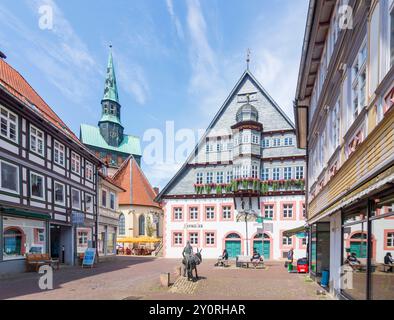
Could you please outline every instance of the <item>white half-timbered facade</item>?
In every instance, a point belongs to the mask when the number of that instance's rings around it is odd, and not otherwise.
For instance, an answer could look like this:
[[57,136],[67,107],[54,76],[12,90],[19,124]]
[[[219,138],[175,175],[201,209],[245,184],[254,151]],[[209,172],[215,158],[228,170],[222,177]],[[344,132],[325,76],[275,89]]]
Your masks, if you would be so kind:
[[48,253],[54,258],[59,258],[61,262],[72,264],[76,261],[78,254],[83,253],[87,247],[94,247],[96,243],[98,167],[100,162],[77,138],[26,81],[21,75],[3,60],[0,60],[0,228],[0,273],[18,271],[22,271],[24,267],[24,258],[27,253]]

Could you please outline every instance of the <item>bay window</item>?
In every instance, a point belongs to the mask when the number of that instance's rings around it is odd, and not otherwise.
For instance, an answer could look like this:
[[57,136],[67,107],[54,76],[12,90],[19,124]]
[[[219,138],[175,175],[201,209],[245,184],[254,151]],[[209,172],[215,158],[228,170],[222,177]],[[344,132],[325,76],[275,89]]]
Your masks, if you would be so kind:
[[18,119],[17,115],[13,113],[1,106],[0,107],[0,135],[14,142],[17,142],[18,126]]
[[289,180],[292,179],[292,168],[290,167],[285,167],[284,170],[284,178],[285,180]]
[[280,178],[280,169],[278,168],[273,168],[273,180],[279,180]]
[[0,160],[0,189],[4,191],[15,193],[19,193],[19,167],[15,165],[9,163],[2,160]]
[[202,172],[198,172],[196,176],[196,183],[198,184],[202,184],[203,182],[203,174]]
[[297,166],[295,172],[295,178],[298,179],[303,179],[304,177],[304,167],[302,166]]
[[224,173],[222,172],[217,172],[216,177],[216,182],[219,184],[223,184],[224,180]]
[[261,179],[265,181],[269,180],[269,168],[262,168],[261,173]]

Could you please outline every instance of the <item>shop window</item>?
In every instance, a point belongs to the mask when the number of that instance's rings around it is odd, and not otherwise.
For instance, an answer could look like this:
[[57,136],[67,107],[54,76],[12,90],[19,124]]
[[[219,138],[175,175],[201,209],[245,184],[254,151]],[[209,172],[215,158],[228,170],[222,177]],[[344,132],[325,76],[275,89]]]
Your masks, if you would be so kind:
[[107,235],[107,254],[111,254],[115,253],[115,234],[112,232],[108,232]]
[[19,193],[19,167],[17,166],[4,161],[0,160],[0,189],[4,191],[15,193]]
[[387,210],[394,207],[394,193],[392,193],[377,200],[375,211],[387,212],[385,216],[376,218],[371,220],[371,245],[372,249],[371,266],[371,287],[370,298],[376,300],[394,300],[394,284],[393,279],[394,273],[394,266],[389,262],[393,261],[394,249],[394,213]]
[[90,247],[92,242],[92,230],[89,228],[77,228],[77,253],[83,253],[87,250],[86,249]]
[[366,207],[364,208],[354,209],[354,212],[345,213],[342,231],[343,243],[343,271],[352,277],[352,286],[345,286],[341,289],[344,293],[354,299],[361,300],[366,299],[367,294],[366,289],[367,274],[368,234],[366,218]]
[[36,220],[27,219],[5,216],[3,219],[3,236],[4,240],[3,247],[3,260],[9,260],[23,258],[26,253],[47,253],[46,244],[46,231],[45,222]]

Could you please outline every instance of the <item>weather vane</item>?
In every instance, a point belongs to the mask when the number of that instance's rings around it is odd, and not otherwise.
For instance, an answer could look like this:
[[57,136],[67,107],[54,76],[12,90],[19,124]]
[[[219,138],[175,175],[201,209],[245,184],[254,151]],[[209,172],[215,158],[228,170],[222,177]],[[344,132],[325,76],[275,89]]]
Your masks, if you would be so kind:
[[251,51],[248,47],[247,52],[246,60],[247,64],[247,70],[249,70],[250,58]]

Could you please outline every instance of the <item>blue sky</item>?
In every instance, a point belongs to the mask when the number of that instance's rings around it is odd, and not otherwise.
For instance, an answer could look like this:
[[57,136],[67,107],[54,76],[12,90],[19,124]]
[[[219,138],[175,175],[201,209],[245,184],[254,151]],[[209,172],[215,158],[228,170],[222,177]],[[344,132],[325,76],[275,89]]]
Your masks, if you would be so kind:
[[[112,43],[120,100],[122,107],[122,121],[126,133],[141,136],[143,149],[150,141],[142,141],[146,129],[157,128],[165,132],[165,121],[175,121],[175,130],[184,128],[201,129],[207,126],[245,69],[246,48],[251,50],[251,70],[265,88],[293,120],[292,101],[294,97],[307,11],[308,0],[118,0],[114,1],[94,0],[79,1],[75,0],[60,1],[48,0],[2,0],[0,4],[0,48],[7,56],[7,62],[17,69],[78,136],[80,122],[96,125],[100,117],[105,71],[108,54],[108,45]],[[182,163],[176,163],[142,164],[144,171],[153,184],[163,187]],[[39,8],[43,5],[51,5],[54,13],[52,30],[39,29]]]

